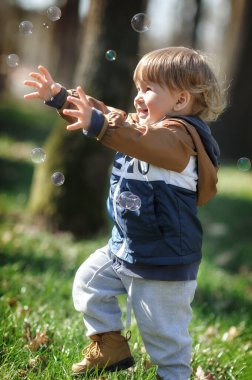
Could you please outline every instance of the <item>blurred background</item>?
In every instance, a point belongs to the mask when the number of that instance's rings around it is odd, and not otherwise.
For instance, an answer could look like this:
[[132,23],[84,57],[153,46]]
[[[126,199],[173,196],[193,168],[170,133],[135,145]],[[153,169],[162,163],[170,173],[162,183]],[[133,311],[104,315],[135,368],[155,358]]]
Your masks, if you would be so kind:
[[[132,76],[135,66],[142,55],[151,50],[174,45],[182,45],[204,51],[227,93],[228,105],[223,115],[209,126],[220,145],[221,155],[217,196],[198,211],[204,230],[203,256],[194,303],[194,315],[190,328],[193,338],[192,380],[224,380],[251,379],[252,367],[252,231],[252,109],[251,102],[252,64],[252,0],[6,0],[0,0],[0,316],[0,378],[6,380],[25,379],[71,379],[69,369],[83,346],[82,320],[74,312],[71,300],[71,286],[76,269],[91,252],[107,243],[111,228],[106,211],[109,174],[114,153],[95,141],[84,137],[81,131],[66,132],[66,124],[51,107],[47,107],[39,100],[25,101],[22,96],[30,90],[22,84],[40,63],[47,67],[55,80],[70,89],[82,84],[86,92],[110,105],[132,112],[135,92]],[[133,321],[131,344],[135,355],[139,360],[134,372],[123,374],[120,379],[148,379],[155,379],[155,368],[145,361],[136,327]]]
[[[1,149],[18,159],[17,172],[5,162],[4,151],[1,155],[1,182],[11,184],[20,173],[19,165],[26,165],[26,177],[22,179],[30,189],[28,193],[20,190],[19,198],[24,199],[31,214],[52,229],[70,230],[77,236],[88,235],[106,228],[104,201],[107,190],[107,176],[113,153],[93,142],[82,139],[79,134],[67,134],[61,122],[56,116],[54,110],[42,107],[39,101],[25,102],[22,96],[29,91],[23,84],[30,71],[37,70],[38,63],[46,66],[56,80],[68,88],[81,84],[89,94],[109,104],[127,111],[133,111],[132,102],[135,92],[132,80],[132,73],[139,58],[148,51],[170,45],[184,45],[206,52],[228,94],[228,108],[218,121],[212,124],[213,133],[221,146],[222,162],[228,162],[235,165],[240,158],[246,158],[249,166],[252,149],[250,90],[252,53],[250,47],[252,28],[251,24],[252,6],[249,0],[140,0],[130,1],[106,0],[101,2],[96,0],[36,0],[2,0],[0,4],[0,86],[1,108],[0,125]],[[24,161],[33,145],[46,147],[47,160],[44,165],[33,166]],[[56,170],[63,172],[66,179],[64,186],[56,189],[47,178]],[[134,28],[130,20],[138,13],[144,13],[143,24]]]

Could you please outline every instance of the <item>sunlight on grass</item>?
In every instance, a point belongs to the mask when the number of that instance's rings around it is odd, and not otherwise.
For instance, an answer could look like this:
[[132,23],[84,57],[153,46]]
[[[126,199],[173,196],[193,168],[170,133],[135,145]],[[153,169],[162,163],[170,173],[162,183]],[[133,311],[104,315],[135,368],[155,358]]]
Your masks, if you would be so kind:
[[1,136],[0,143],[0,157],[4,158],[8,158],[10,160],[21,160],[30,162],[31,158],[30,157],[31,151],[34,147],[34,144],[29,143],[25,142],[17,142],[5,134],[4,136]]
[[238,168],[232,167],[223,167],[225,168],[220,168],[219,172],[218,191],[219,194],[225,194],[237,198],[237,197],[245,199],[252,199],[252,171],[250,170],[246,172],[241,172]]

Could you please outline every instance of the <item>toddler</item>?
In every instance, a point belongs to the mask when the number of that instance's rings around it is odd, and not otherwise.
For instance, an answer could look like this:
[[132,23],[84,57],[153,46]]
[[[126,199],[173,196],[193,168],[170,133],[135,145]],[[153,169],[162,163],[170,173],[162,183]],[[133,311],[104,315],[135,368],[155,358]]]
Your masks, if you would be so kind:
[[[169,47],[150,52],[142,57],[135,70],[134,77],[137,93],[134,102],[136,113],[127,115],[124,111],[115,109],[85,94],[81,87],[69,91],[54,81],[44,66],[39,66],[39,72],[30,73],[32,80],[24,81],[27,86],[35,87],[35,92],[25,95],[26,99],[40,98],[48,105],[55,107],[70,124],[66,127],[70,131],[81,129],[87,137],[94,138],[104,145],[116,151],[110,181],[110,188],[107,203],[108,212],[114,223],[111,235],[107,245],[92,253],[77,271],[73,286],[73,300],[76,310],[82,313],[87,335],[92,341],[84,352],[84,359],[72,365],[72,373],[76,375],[96,371],[114,371],[127,368],[135,364],[128,343],[128,337],[121,334],[123,327],[117,295],[128,294],[128,323],[132,307],[146,349],[157,368],[157,379],[170,380],[187,380],[191,374],[190,366],[192,343],[188,328],[192,315],[191,304],[194,297],[197,276],[202,254],[202,229],[197,214],[197,207],[207,203],[216,193],[217,174],[219,158],[219,149],[206,122],[215,120],[224,109],[224,100],[217,78],[202,54],[186,47]],[[132,209],[122,207],[119,196],[126,191],[141,200],[141,207]]]

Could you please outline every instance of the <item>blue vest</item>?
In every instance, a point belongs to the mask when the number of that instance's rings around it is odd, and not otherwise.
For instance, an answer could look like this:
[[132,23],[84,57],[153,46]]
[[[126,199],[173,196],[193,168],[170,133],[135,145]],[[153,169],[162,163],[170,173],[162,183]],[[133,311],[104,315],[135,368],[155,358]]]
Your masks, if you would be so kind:
[[[136,159],[117,152],[115,156],[110,182],[110,191],[107,204],[109,214],[114,223],[112,234],[109,244],[111,252],[121,259],[130,264],[141,265],[184,265],[200,261],[201,257],[202,237],[202,228],[197,215],[197,192],[169,183],[164,180],[167,171],[153,166]],[[120,194],[126,190],[141,198],[141,207],[134,211],[122,207],[119,202]],[[148,179],[149,172],[155,173]]]

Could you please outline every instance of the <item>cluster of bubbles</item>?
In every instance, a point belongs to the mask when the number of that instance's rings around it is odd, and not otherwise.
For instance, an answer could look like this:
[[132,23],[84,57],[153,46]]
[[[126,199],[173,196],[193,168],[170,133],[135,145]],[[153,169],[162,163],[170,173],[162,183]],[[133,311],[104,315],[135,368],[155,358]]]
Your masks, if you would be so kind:
[[[37,164],[41,164],[45,162],[46,158],[46,155],[45,150],[39,147],[35,147],[37,148],[32,149],[31,154],[31,159],[33,163]],[[54,172],[51,177],[51,179],[52,183],[56,186],[60,186],[64,184],[65,180],[64,174],[60,172]]]
[[119,206],[127,210],[134,211],[136,211],[140,209],[141,205],[141,199],[135,194],[129,191],[124,191],[119,195],[118,200]]
[[239,170],[245,172],[249,170],[250,170],[251,166],[251,162],[249,158],[245,157],[240,157],[242,158],[239,158],[237,162],[237,166]]
[[[131,25],[134,31],[141,33],[148,31],[150,29],[151,23],[150,19],[148,15],[144,13],[135,14],[131,20]],[[60,8],[56,6],[50,6],[46,12],[48,19],[53,22],[58,21],[61,17],[62,13]],[[19,30],[21,34],[28,36],[32,35],[34,28],[34,24],[30,21],[22,21],[19,25]],[[7,65],[12,68],[18,67],[20,61],[19,57],[15,54],[9,54],[7,58]],[[116,51],[111,49],[106,51],[105,56],[106,59],[111,62],[115,61],[117,57]],[[43,22],[42,26],[46,29],[49,29],[49,25],[47,22]]]
[[[19,25],[19,29],[20,33],[26,36],[28,36],[32,35],[34,29],[34,25],[31,21],[23,20]],[[49,20],[54,22],[60,19],[61,17],[61,9],[56,6],[52,6],[47,9],[46,13]],[[20,62],[19,56],[16,54],[9,54],[6,59],[7,64],[9,67],[14,68],[18,66]],[[42,24],[44,28],[49,29],[49,27],[48,23],[44,22]]]
[[[54,22],[59,20],[61,17],[61,9],[56,6],[52,6],[47,9],[46,13],[49,20]],[[22,34],[27,35],[31,35],[33,32],[34,27],[31,21],[22,21],[19,25],[19,30]],[[49,28],[49,25],[45,22],[44,21],[43,25],[45,28]]]
[[[131,20],[131,25],[134,31],[141,33],[145,32],[149,30],[151,25],[151,21],[148,15],[144,13],[137,13],[139,14],[135,14]],[[105,54],[105,58],[109,61],[112,62],[116,60],[117,56],[117,54],[115,50],[107,50]]]

